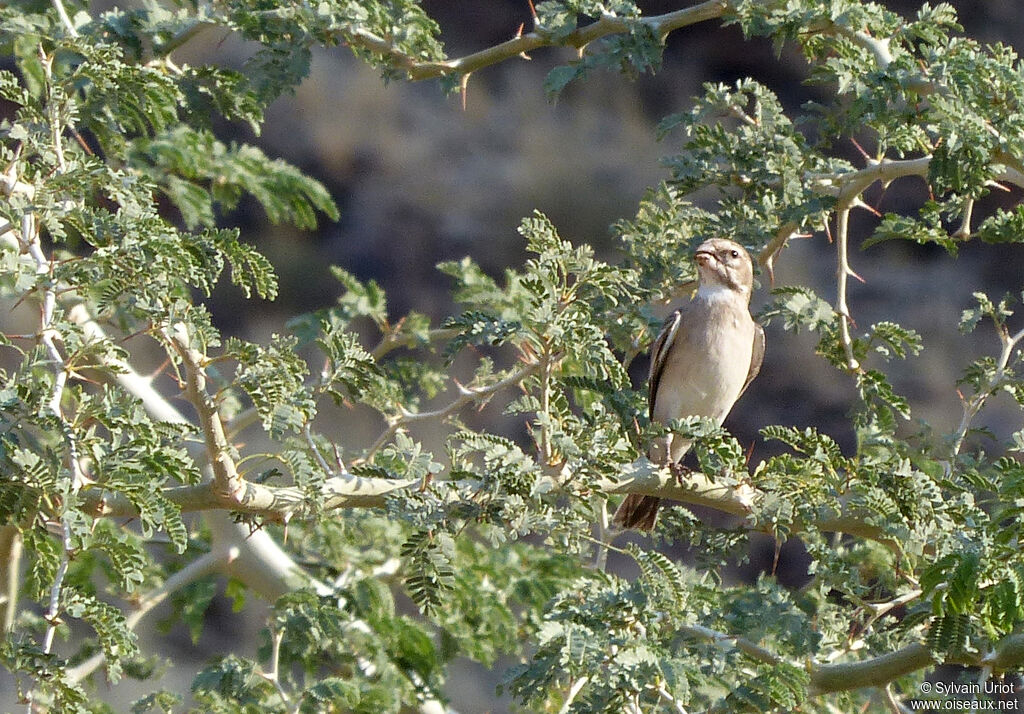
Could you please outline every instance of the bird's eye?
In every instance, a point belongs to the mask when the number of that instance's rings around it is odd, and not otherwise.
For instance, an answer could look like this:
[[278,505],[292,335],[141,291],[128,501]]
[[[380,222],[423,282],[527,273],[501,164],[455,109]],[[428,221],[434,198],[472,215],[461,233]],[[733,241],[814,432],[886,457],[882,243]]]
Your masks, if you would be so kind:
[[732,258],[738,258],[739,254],[738,250],[734,249],[730,251],[730,254]]

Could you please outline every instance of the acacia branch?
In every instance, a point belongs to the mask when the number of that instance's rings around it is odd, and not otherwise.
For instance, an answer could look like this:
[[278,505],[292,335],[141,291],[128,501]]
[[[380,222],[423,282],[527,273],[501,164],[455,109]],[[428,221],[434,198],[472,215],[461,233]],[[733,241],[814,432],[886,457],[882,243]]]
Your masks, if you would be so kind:
[[[213,482],[164,489],[160,494],[183,512],[224,511],[263,516],[272,521],[285,522],[295,517],[305,517],[313,515],[308,492],[293,486],[269,486],[250,482],[243,479],[237,502],[226,503],[220,491]],[[421,480],[369,478],[349,474],[343,477],[336,476],[326,479],[317,494],[318,508],[326,511],[350,508],[384,508],[389,495],[420,484]],[[125,497],[106,493],[99,489],[89,489],[83,495],[83,509],[95,516],[118,517],[131,517],[139,514],[135,505]]]
[[[864,168],[859,170],[824,174],[808,173],[805,178],[810,181],[815,191],[836,196],[838,204],[852,206],[860,195],[875,182],[880,182],[884,187],[896,179],[913,176],[927,178],[933,155],[928,154],[910,159],[872,161]],[[1009,182],[1024,188],[1024,164],[1004,152],[995,152],[991,157],[990,165],[998,169],[996,175],[999,180]]]
[[[899,178],[910,176],[927,176],[932,157],[931,154],[912,159],[872,161],[867,167],[854,171],[814,177],[823,180],[823,184],[836,186],[835,194],[839,205],[852,206],[857,197],[877,181],[885,185]],[[823,192],[832,193],[827,189]]]
[[[62,608],[61,603],[65,579],[76,551],[73,535],[74,515],[67,512],[86,481],[81,464],[78,442],[72,420],[63,414],[62,403],[69,374],[69,366],[55,343],[59,333],[54,327],[57,299],[56,287],[51,272],[51,263],[42,250],[40,225],[32,208],[22,213],[20,239],[22,252],[28,255],[34,266],[38,283],[42,288],[41,312],[37,339],[52,366],[54,380],[46,406],[59,428],[66,446],[67,478],[60,485],[59,490],[62,500],[60,508],[61,556],[49,590],[49,600],[44,616],[47,625],[42,642],[42,653],[51,655]],[[61,134],[64,122],[55,94],[52,73],[52,58],[40,54],[47,90],[46,113],[52,130],[57,174],[63,174],[66,170]],[[34,689],[28,692],[27,710],[33,710]],[[18,182],[15,178],[7,183],[13,192]],[[57,2],[58,11],[63,11],[63,7]],[[10,173],[17,172],[13,164]],[[74,27],[69,30],[75,35]]]
[[[896,651],[858,662],[823,665],[812,669],[809,694],[813,696],[868,687],[880,687],[898,678],[935,664],[932,652],[924,644],[913,643]],[[1024,634],[1011,634],[998,642],[991,653],[983,657],[971,656],[950,657],[938,663],[985,667],[1000,671],[1009,671],[1019,668],[1024,662]]]
[[837,300],[835,310],[839,317],[840,323],[840,340],[846,359],[846,367],[851,372],[859,371],[860,365],[854,354],[850,329],[850,324],[852,320],[847,302],[847,292],[848,278],[852,273],[848,261],[848,223],[850,210],[849,206],[840,206],[837,215],[836,243],[837,259]]
[[357,28],[341,33],[342,39],[350,45],[365,49],[388,59],[405,71],[410,80],[417,81],[455,75],[468,75],[478,70],[528,53],[542,47],[569,47],[582,48],[601,37],[629,32],[637,23],[647,26],[656,37],[663,38],[671,32],[686,26],[721,17],[731,4],[726,0],[708,0],[695,6],[659,15],[636,19],[622,18],[607,15],[562,37],[536,31],[530,32],[463,57],[439,61],[423,61],[398,50],[392,42],[363,29]]
[[880,687],[898,678],[929,666],[934,663],[931,651],[924,644],[914,643],[896,651],[858,662],[823,665],[812,669],[809,695],[814,696],[869,687]]
[[20,575],[21,557],[23,546],[22,538],[17,526],[10,524],[0,526],[0,562],[5,563],[0,569],[0,603],[3,614],[0,620],[1,633],[6,633],[11,630],[16,616],[20,586]]
[[639,494],[680,501],[687,504],[707,507],[731,515],[746,517],[751,514],[757,494],[756,490],[747,484],[730,479],[717,482],[705,474],[697,472],[689,472],[680,476],[667,467],[656,465],[644,456],[623,467],[615,481],[604,479],[597,483],[598,489],[607,494]]
[[559,710],[559,714],[568,714],[574,701],[582,689],[590,680],[590,676],[584,676],[574,680],[570,686],[563,705]]
[[679,631],[686,636],[718,645],[724,645],[733,646],[739,651],[757,661],[771,665],[779,665],[787,662],[783,658],[748,639],[718,631],[701,625],[692,624],[680,627]]
[[62,0],[51,0],[52,4],[57,12],[59,18],[62,24],[71,37],[76,37],[80,36],[78,32],[71,20],[63,4]]
[[657,691],[660,697],[673,708],[676,714],[687,714],[686,710],[680,702],[674,697],[668,691],[664,684],[658,684]]
[[996,392],[1005,378],[1008,365],[1014,351],[1024,338],[1024,329],[1011,335],[1003,325],[997,323],[997,331],[1001,344],[1001,350],[996,365],[996,369],[989,380],[973,395],[969,398],[961,398],[962,404],[962,413],[961,420],[953,436],[949,468],[952,468],[952,463],[958,456],[970,427],[971,423],[984,406],[990,396]]
[[854,30],[845,25],[837,23],[829,19],[824,19],[811,24],[806,30],[810,33],[817,33],[842,37],[869,51],[873,57],[878,68],[884,70],[892,63],[893,57],[890,48],[890,41],[888,37],[877,38],[861,30]]
[[[810,677],[809,696],[814,697],[836,692],[875,687],[884,687],[894,680],[935,664],[932,651],[922,644],[914,643],[895,651],[857,662],[807,666]],[[988,656],[980,659],[968,657],[948,658],[944,663],[988,667],[995,670],[1006,671],[1020,666],[1024,659],[1024,635],[1010,635],[1003,639]],[[757,644],[742,637],[731,635],[698,625],[689,625],[679,630],[684,634],[710,642],[733,645],[740,651],[758,661],[772,665],[783,664],[784,659]]]
[[208,461],[212,468],[215,493],[229,504],[243,503],[246,495],[246,482],[239,473],[233,455],[233,450],[226,436],[223,422],[214,399],[206,392],[205,356],[192,346],[189,334],[183,324],[179,323],[162,332],[182,360],[186,374],[185,394],[196,410],[206,447]]
[[[894,680],[937,663],[979,666],[989,671],[1007,671],[1019,668],[1024,661],[1024,633],[1005,636],[990,653],[983,657],[970,656],[950,657],[938,663],[929,648],[922,643],[913,643],[893,652],[856,662],[806,666],[810,677],[809,696],[814,697],[836,692],[875,687],[884,687]],[[688,625],[679,630],[684,634],[710,642],[733,645],[740,651],[758,661],[772,665],[782,664],[786,660],[749,640],[698,625]],[[921,591],[915,591],[893,601],[893,603],[904,603],[919,595]],[[880,607],[887,607],[892,603],[883,603]]]
[[[769,531],[751,518],[766,493],[735,479],[715,479],[699,472],[692,472],[681,476],[642,457],[623,467],[617,480],[603,479],[594,484],[596,492],[608,495],[637,494],[655,496],[688,505],[699,506],[748,520],[747,527],[756,531]],[[283,522],[312,515],[308,492],[296,487],[256,485],[243,479],[244,489],[239,502],[226,504],[212,483],[166,489],[160,493],[184,512],[225,511],[258,515],[270,520]],[[384,508],[389,498],[402,492],[423,486],[421,479],[389,479],[346,475],[327,478],[315,499],[321,511],[355,508]],[[825,532],[841,532],[895,547],[895,540],[881,528],[867,522],[856,513],[823,509],[814,519],[786,524],[792,533],[814,530]],[[135,505],[123,496],[107,494],[99,489],[88,489],[83,494],[83,507],[95,516],[128,517],[138,515]],[[435,485],[464,492],[467,498],[479,491],[481,482],[471,479],[457,481],[435,480]]]
[[[398,331],[392,331],[384,334],[378,344],[369,352],[375,360],[379,360],[395,349],[403,347],[409,348],[418,346],[423,342],[422,338],[415,334]],[[426,338],[427,342],[439,342],[453,338],[460,334],[458,328],[436,328],[428,331]]]

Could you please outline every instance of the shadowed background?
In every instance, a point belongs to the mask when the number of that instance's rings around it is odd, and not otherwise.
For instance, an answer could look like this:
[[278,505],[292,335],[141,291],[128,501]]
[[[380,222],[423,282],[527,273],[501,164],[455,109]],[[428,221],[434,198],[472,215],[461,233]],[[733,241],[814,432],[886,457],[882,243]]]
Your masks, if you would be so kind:
[[[281,295],[276,302],[245,301],[230,285],[217,289],[210,310],[223,331],[258,341],[284,329],[288,317],[332,304],[341,289],[327,268],[332,263],[384,287],[393,318],[413,308],[440,321],[455,310],[449,298],[450,281],[434,269],[438,262],[469,255],[493,276],[524,261],[524,243],[515,228],[535,208],[547,213],[566,240],[592,243],[603,260],[620,260],[610,224],[633,215],[644,190],[668,176],[657,160],[679,149],[671,135],[659,145],[653,127],[666,114],[687,109],[704,82],[732,83],[749,75],[773,88],[791,113],[823,89],[802,85],[806,65],[790,47],[777,59],[768,40],[744,41],[739,31],[710,22],[676,31],[669,38],[664,67],[657,75],[634,78],[602,73],[570,86],[554,105],[545,100],[542,83],[547,70],[572,58],[568,50],[545,50],[480,71],[470,78],[465,111],[458,96],[445,97],[436,83],[384,85],[374,70],[363,65],[344,47],[316,52],[310,77],[295,94],[272,105],[261,137],[235,125],[217,127],[219,138],[250,141],[324,182],[340,206],[341,219],[309,234],[269,224],[259,207],[247,202],[225,219],[269,257],[281,277]],[[914,415],[942,431],[953,430],[961,417],[955,382],[969,360],[1000,347],[989,326],[962,337],[955,325],[977,289],[996,296],[1023,288],[1021,248],[966,244],[955,261],[939,248],[900,243],[853,251],[851,265],[867,282],[851,284],[849,298],[852,315],[862,328],[885,318],[921,332],[926,351],[890,372],[897,390],[908,397]],[[854,435],[846,418],[854,393],[852,383],[814,355],[815,338],[769,327],[765,366],[726,424],[744,445],[753,444],[752,464],[771,454],[756,432],[766,424],[815,425],[852,452]],[[184,693],[194,669],[211,657],[230,651],[253,654],[262,622],[257,603],[234,615],[227,600],[218,596],[212,605],[210,623],[196,647],[181,627],[142,646],[172,659]],[[426,0],[422,5],[440,24],[449,56],[459,56],[513,37],[521,22],[531,29],[528,0]],[[807,284],[828,300],[834,299],[835,254],[825,235],[792,243],[778,261],[776,284]],[[1024,26],[1014,0],[954,2],[967,35],[983,42],[1015,43]],[[491,672],[472,665],[453,669],[447,690],[460,712],[508,712],[509,703],[493,694],[504,667]],[[183,63],[210,59],[239,68],[249,48],[232,37],[208,30],[175,55]],[[923,180],[906,178],[883,193],[875,186],[867,196],[880,211],[914,211],[928,195]],[[370,444],[384,424],[332,410],[338,440],[354,452]],[[1008,397],[998,397],[977,420],[1003,438],[1021,426]],[[806,578],[806,558],[798,543],[784,546],[777,573],[781,582],[798,587]],[[772,565],[773,542],[755,541],[750,564],[738,569],[734,577],[750,578]],[[853,217],[852,247],[869,234],[877,219],[863,210]],[[679,8],[683,3],[640,2],[648,15]],[[490,428],[522,439],[522,423],[498,422]],[[884,3],[904,15],[915,13],[920,3],[901,0]],[[990,196],[979,208],[1017,201],[1017,193]],[[767,301],[767,277],[752,300],[755,312]],[[836,144],[849,159],[860,162],[852,142]],[[118,691],[112,698],[121,709],[132,695]],[[647,363],[640,359],[633,377],[639,386]],[[500,409],[489,409],[479,418],[500,420]]]

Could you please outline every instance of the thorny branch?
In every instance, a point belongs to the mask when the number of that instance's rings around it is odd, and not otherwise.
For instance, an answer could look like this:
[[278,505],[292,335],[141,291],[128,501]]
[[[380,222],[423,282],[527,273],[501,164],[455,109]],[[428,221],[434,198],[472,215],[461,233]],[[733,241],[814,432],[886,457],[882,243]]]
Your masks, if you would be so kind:
[[[75,549],[72,515],[68,513],[70,505],[87,481],[82,469],[77,439],[72,423],[62,412],[62,401],[70,371],[56,343],[59,334],[53,327],[58,295],[51,274],[50,262],[43,252],[40,240],[40,227],[33,212],[28,209],[22,216],[19,239],[22,252],[28,255],[34,265],[38,283],[42,288],[41,310],[38,337],[52,366],[54,378],[47,407],[58,424],[66,445],[67,480],[62,484],[61,529],[62,550],[61,558],[50,589],[49,601],[45,614],[47,625],[43,638],[42,649],[45,655],[51,653],[60,617],[63,586]],[[49,94],[47,109],[53,130],[54,147],[57,160],[57,173],[66,171],[61,135],[64,124],[54,94],[50,58],[41,57]],[[30,713],[33,707],[32,691],[30,689],[27,706]],[[17,186],[16,175],[10,183]]]
[[1005,379],[1007,368],[1015,350],[1024,338],[1024,329],[1012,334],[1002,325],[996,325],[1001,344],[1001,351],[996,363],[996,369],[987,382],[969,398],[961,397],[962,407],[961,421],[953,434],[950,460],[946,464],[947,471],[951,470],[970,428],[970,424],[984,406],[989,397],[996,392]]
[[241,503],[245,488],[234,459],[217,406],[212,396],[206,391],[205,357],[191,345],[190,337],[184,325],[179,323],[162,331],[164,336],[182,360],[186,374],[184,393],[196,410],[205,442],[208,460],[213,470],[216,493],[230,504]]
[[343,34],[344,41],[388,58],[397,66],[406,71],[410,79],[415,81],[454,75],[468,75],[482,68],[524,55],[541,47],[566,46],[581,49],[596,40],[609,35],[629,32],[634,22],[646,25],[656,37],[663,38],[671,32],[686,26],[721,17],[731,4],[726,0],[709,0],[694,6],[660,15],[640,18],[636,20],[606,15],[564,37],[555,37],[538,30],[523,34],[488,48],[459,58],[440,61],[423,61],[397,50],[391,42],[360,28]]
[[847,302],[847,290],[848,278],[852,273],[848,261],[848,224],[850,208],[846,206],[840,206],[837,213],[836,245],[837,255],[837,296],[836,311],[840,319],[840,339],[846,358],[847,369],[851,372],[856,372],[861,368],[854,354],[850,330],[850,325],[852,321]]

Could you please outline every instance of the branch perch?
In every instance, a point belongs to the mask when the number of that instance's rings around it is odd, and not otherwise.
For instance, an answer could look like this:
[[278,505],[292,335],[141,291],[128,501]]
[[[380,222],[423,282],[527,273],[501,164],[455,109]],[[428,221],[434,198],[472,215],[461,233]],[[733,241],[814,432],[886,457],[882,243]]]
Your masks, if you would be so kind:
[[186,373],[185,395],[196,409],[206,446],[208,461],[213,469],[215,494],[229,504],[242,503],[247,495],[246,483],[237,470],[231,446],[226,437],[223,423],[213,398],[206,392],[205,357],[191,345],[190,338],[184,326],[179,323],[163,331],[164,336],[182,359]]
[[709,0],[695,6],[659,15],[632,20],[607,15],[560,38],[536,31],[518,35],[512,39],[459,58],[441,61],[423,61],[396,50],[392,42],[361,29],[342,34],[342,39],[349,44],[363,48],[390,59],[408,74],[409,79],[416,81],[443,77],[456,74],[467,75],[478,70],[528,53],[539,48],[557,46],[583,48],[592,42],[605,36],[629,32],[634,21],[647,26],[658,37],[662,38],[674,30],[690,25],[721,17],[729,6],[728,0]]

